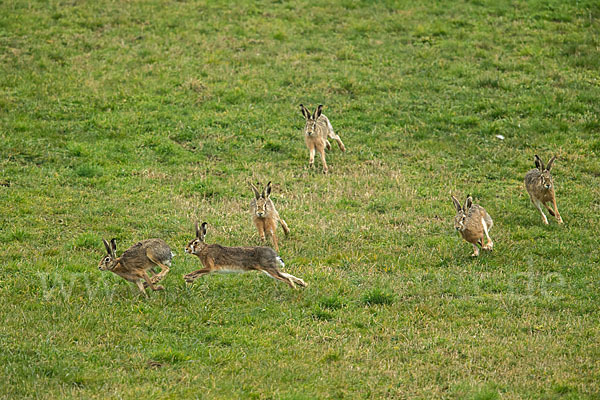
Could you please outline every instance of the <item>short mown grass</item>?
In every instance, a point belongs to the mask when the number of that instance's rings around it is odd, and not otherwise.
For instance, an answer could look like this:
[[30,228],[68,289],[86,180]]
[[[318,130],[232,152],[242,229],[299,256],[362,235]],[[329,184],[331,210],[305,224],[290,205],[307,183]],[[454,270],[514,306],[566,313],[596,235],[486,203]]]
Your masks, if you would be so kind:
[[[440,398],[495,399],[505,398],[592,399],[600,395],[598,216],[600,212],[600,5],[594,1],[340,1],[284,2],[278,1],[76,2],[8,0],[0,8],[0,366],[0,398]],[[304,279],[310,286],[297,292],[258,273],[207,276],[186,287],[181,275],[200,267],[200,261],[182,252],[197,220],[209,222],[208,242],[234,246],[261,244],[249,216],[250,182],[273,182],[273,199],[292,232],[287,238],[280,232],[281,255],[291,273]],[[95,268],[104,251],[101,239],[115,237],[121,250],[150,236],[164,238],[176,254],[163,291],[144,299],[130,283]],[[453,232],[451,194],[474,197],[494,217],[494,251],[473,260],[470,247]],[[321,105],[349,151],[328,152],[329,176],[309,168],[299,104]],[[533,165],[533,155],[559,156],[553,170],[563,225],[543,225],[523,187],[522,178]]]

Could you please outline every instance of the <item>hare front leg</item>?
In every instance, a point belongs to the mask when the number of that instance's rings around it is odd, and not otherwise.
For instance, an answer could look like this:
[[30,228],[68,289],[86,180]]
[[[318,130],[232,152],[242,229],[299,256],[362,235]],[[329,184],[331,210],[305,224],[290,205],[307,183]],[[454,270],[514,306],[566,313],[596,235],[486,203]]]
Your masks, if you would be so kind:
[[542,217],[544,224],[548,224],[548,222],[547,218],[543,212],[541,207],[541,203],[540,201],[536,199],[534,200],[532,199],[533,204],[534,204],[539,211],[542,216]]
[[328,168],[325,157],[325,150],[323,144],[316,149],[319,151],[323,166],[323,173],[326,174],[328,173]]
[[472,243],[472,245],[474,249],[473,254],[472,252],[471,257],[477,257],[479,254],[479,249],[476,243]]
[[563,223],[562,217],[560,215],[557,206],[555,197],[553,195],[552,202],[554,209],[554,214],[556,218],[558,223],[561,224]]
[[311,170],[314,166],[315,150],[315,148],[314,143],[307,143],[307,145],[309,149],[309,167]]
[[142,276],[146,282],[149,287],[154,291],[160,290],[164,290],[164,287],[160,285],[155,286],[154,284],[146,272],[144,271],[142,274]]
[[265,236],[265,232],[264,221],[261,220],[255,217],[254,222],[257,229],[261,240],[264,241],[266,240]]
[[265,220],[265,228],[267,232],[271,237],[273,241],[275,251],[279,254],[278,242],[276,234],[277,222],[277,221],[274,217],[273,219],[269,219]]
[[285,273],[280,271],[280,274],[297,284],[303,287],[306,287],[307,285],[303,280],[294,276],[290,274]]
[[139,279],[135,281],[136,284],[139,289],[143,294],[147,299],[148,297],[148,295],[146,291],[145,292],[144,284],[141,279]]
[[205,268],[184,275],[184,280],[185,278],[186,283],[190,283],[201,276],[213,272],[215,268],[213,260],[211,258],[207,258],[203,263],[205,266]]
[[546,203],[543,203],[544,206],[551,216],[555,217],[556,215],[552,208]]
[[204,268],[184,275],[184,279],[187,283],[191,283],[196,279],[203,275],[208,274],[212,272],[212,269],[208,268]]

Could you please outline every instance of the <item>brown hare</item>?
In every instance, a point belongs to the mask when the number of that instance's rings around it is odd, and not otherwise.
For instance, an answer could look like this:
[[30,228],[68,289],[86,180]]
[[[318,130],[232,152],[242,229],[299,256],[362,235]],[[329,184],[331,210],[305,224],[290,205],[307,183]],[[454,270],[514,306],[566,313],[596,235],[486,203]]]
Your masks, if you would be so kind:
[[[137,285],[140,291],[147,297],[145,286],[149,286],[153,291],[165,289],[164,287],[156,284],[166,276],[169,271],[173,254],[167,244],[161,239],[150,239],[139,242],[129,248],[119,257],[116,256],[116,239],[112,239],[110,243],[103,239],[107,254],[98,264],[98,268],[103,271],[108,270]],[[150,278],[146,271],[157,266],[161,268],[161,272]]]
[[[558,223],[562,225],[563,221],[559,213],[556,202],[553,180],[550,171],[557,156],[552,157],[545,167],[541,159],[535,154],[535,164],[537,168],[529,171],[526,175],[524,181],[526,188],[532,202],[541,214],[544,223],[549,224],[548,220],[541,207],[543,205],[552,216],[556,217]],[[554,210],[549,207],[547,203],[552,203]]]
[[306,120],[304,131],[305,137],[305,142],[309,150],[309,167],[313,169],[314,163],[315,150],[319,152],[322,161],[324,174],[328,174],[328,168],[325,157],[325,148],[330,151],[331,145],[327,138],[335,140],[342,152],[345,152],[345,147],[339,136],[335,133],[329,120],[326,116],[322,114],[322,105],[319,105],[313,115],[300,103],[302,113]]
[[232,272],[261,271],[275,279],[285,282],[292,288],[296,289],[296,284],[306,288],[307,284],[303,280],[292,275],[280,271],[280,267],[284,267],[284,263],[274,250],[269,247],[225,247],[218,244],[206,244],[204,240],[207,228],[207,223],[205,222],[199,227],[196,222],[196,238],[190,241],[185,248],[185,252],[197,256],[203,264],[204,268],[184,275],[185,281],[189,283],[203,275],[215,272]]
[[[492,219],[483,207],[472,203],[472,197],[468,195],[463,209],[455,196],[451,196],[457,212],[454,222],[454,227],[466,241],[472,244],[474,249],[472,256],[476,258],[479,254],[479,249],[476,244],[479,244],[483,250],[493,250],[493,242],[489,235],[489,232],[493,225]],[[484,245],[484,236],[487,237],[488,243]]]
[[261,240],[265,241],[265,233],[271,236],[274,246],[276,252],[279,253],[278,241],[277,240],[276,231],[278,223],[281,223],[283,229],[285,234],[289,235],[289,229],[286,223],[279,215],[275,207],[273,202],[270,198],[271,190],[271,182],[269,182],[261,193],[258,190],[251,182],[250,184],[255,196],[255,197],[251,202],[251,209],[253,222],[257,229]]

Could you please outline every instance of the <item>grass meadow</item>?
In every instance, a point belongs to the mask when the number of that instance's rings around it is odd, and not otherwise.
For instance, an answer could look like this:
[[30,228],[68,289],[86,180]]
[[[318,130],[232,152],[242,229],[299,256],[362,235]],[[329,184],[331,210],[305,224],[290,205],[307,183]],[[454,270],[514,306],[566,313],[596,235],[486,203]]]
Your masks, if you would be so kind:
[[[596,399],[600,397],[600,253],[598,249],[600,195],[600,4],[594,0],[468,1],[118,1],[0,0],[0,398],[382,399]],[[281,254],[289,272],[307,281],[308,288],[296,291],[259,273],[207,276],[186,287],[181,275],[200,268],[200,261],[182,251],[194,234],[193,222],[209,222],[207,242],[233,246],[261,244],[250,218],[251,182],[274,181],[272,198],[292,232],[287,238],[279,229]],[[105,253],[101,238],[118,238],[119,253],[142,238],[163,237],[177,254],[163,291],[140,296],[136,287],[96,266]],[[463,201],[468,193],[494,217],[494,251],[473,259],[471,246],[454,233],[451,193]],[[299,103],[315,108],[320,103],[349,151],[328,151],[329,176],[322,175],[320,159],[310,171]],[[553,171],[559,209],[565,223],[544,225],[524,190],[523,179],[536,153],[545,160],[558,155]]]

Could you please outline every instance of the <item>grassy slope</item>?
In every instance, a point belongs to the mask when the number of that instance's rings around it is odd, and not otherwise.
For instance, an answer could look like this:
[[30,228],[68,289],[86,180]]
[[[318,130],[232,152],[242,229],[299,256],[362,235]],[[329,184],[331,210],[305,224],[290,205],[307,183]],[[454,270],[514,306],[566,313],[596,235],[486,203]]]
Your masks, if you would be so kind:
[[[600,9],[595,1],[465,2],[237,2],[68,2],[8,1],[0,2],[0,184],[0,358],[0,397],[104,397],[315,398],[319,397],[594,398],[600,394],[598,213],[600,209],[600,87]],[[199,261],[183,254],[182,247],[193,234],[192,220],[209,221],[209,242],[235,245],[260,243],[248,216],[250,180],[274,181],[274,200],[293,233],[279,243],[290,272],[305,279],[310,287],[296,293],[260,274],[209,276],[186,288],[180,275],[199,267]],[[117,237],[122,248],[153,235],[166,239],[178,254],[163,291],[144,301],[128,283],[94,268],[102,255],[101,237]],[[298,103],[321,104],[350,151],[328,153],[331,175],[308,170]],[[494,216],[495,253],[470,260],[470,246],[453,234],[450,194],[471,195]],[[533,166],[533,154],[559,154],[554,170],[559,206],[566,225],[543,225],[522,187],[522,177]]]

